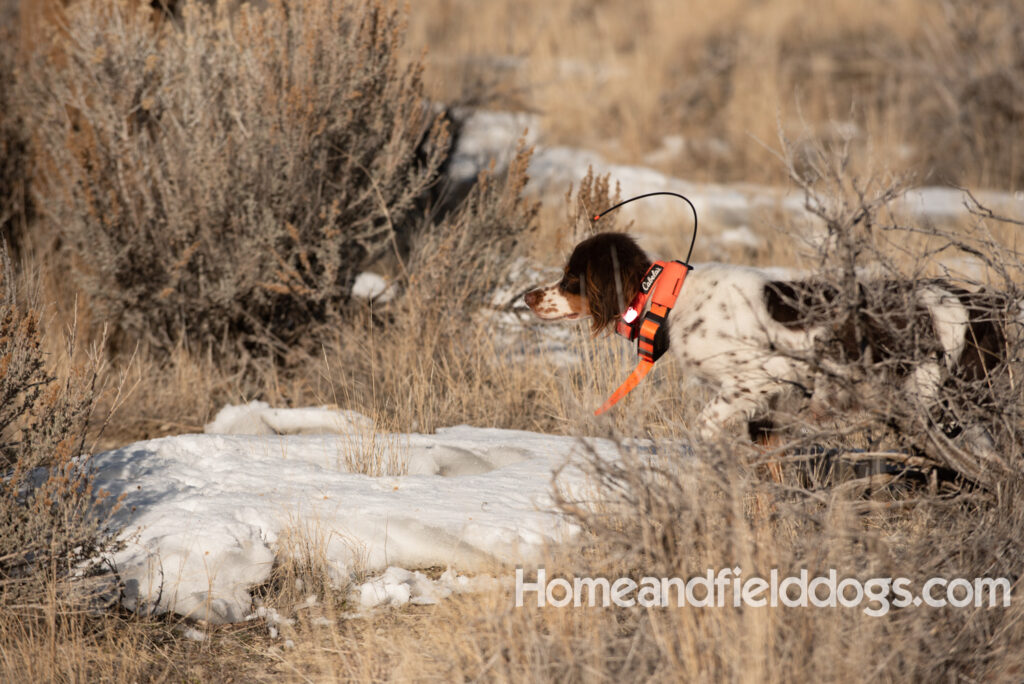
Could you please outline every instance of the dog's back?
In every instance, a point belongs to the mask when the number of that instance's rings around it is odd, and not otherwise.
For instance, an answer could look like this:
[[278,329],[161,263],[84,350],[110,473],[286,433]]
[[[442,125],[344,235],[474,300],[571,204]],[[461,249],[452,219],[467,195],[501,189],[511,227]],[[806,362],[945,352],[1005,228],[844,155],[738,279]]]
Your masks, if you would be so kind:
[[817,393],[822,369],[836,377],[865,367],[882,374],[909,401],[934,405],[944,387],[985,380],[998,370],[1005,357],[1005,331],[1003,321],[1008,305],[1005,297],[984,291],[971,292],[939,280],[906,281],[886,280],[858,282],[852,294],[830,284],[808,280],[779,280],[757,269],[710,263],[696,268],[687,280],[676,308],[670,317],[670,350],[689,372],[720,387],[719,395],[700,415],[702,431],[716,429],[740,413],[752,421],[770,412],[770,403],[784,390],[795,389],[810,397]]
[[[870,402],[874,400],[859,390],[868,383],[887,395],[930,412],[955,412],[949,397],[955,395],[971,406],[980,405],[966,389],[974,384],[990,399],[993,391],[980,387],[1005,370],[1006,322],[1017,306],[998,294],[981,291],[971,292],[939,280],[864,279],[845,285],[825,280],[785,279],[758,269],[720,264],[703,264],[689,273],[667,320],[670,352],[690,373],[718,387],[718,394],[698,416],[698,430],[705,435],[716,435],[726,423],[744,416],[749,422],[771,414],[772,404],[788,390],[800,390],[805,397]],[[642,290],[641,284],[653,262],[631,237],[616,233],[599,233],[578,244],[566,264],[560,281],[526,292],[525,301],[538,317],[548,320],[590,319],[594,333],[612,327]],[[860,383],[870,377],[882,382]]]

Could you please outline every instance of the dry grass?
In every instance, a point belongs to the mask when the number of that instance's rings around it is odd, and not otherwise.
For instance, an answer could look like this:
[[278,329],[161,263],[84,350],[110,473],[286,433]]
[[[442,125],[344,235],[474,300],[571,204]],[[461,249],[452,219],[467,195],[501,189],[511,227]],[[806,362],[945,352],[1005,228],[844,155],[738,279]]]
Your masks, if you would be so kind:
[[[699,469],[686,464],[674,443],[703,402],[699,390],[688,388],[680,402],[684,381],[670,364],[658,370],[605,422],[588,414],[626,374],[634,360],[626,348],[577,330],[569,345],[584,358],[609,356],[610,361],[567,368],[541,355],[517,354],[516,343],[494,338],[486,320],[466,322],[468,303],[454,308],[424,296],[415,312],[367,306],[357,324],[325,341],[321,358],[310,357],[302,375],[267,368],[257,380],[218,377],[213,364],[182,352],[168,366],[144,365],[137,373],[166,379],[177,393],[196,385],[213,394],[261,386],[265,396],[281,403],[333,403],[365,411],[395,430],[428,429],[458,421],[569,433],[645,436],[663,440],[654,459],[624,451],[621,470],[595,459],[587,465],[603,504],[565,500],[562,507],[586,530],[578,546],[551,550],[545,565],[550,576],[692,576],[723,567],[741,567],[745,576],[836,569],[855,578],[905,576],[919,583],[928,577],[1018,577],[1024,519],[1019,480],[1006,477],[992,497],[950,499],[905,487],[866,482],[844,488],[809,490],[799,472],[786,470],[782,483],[764,481],[751,466],[761,455],[734,445],[703,445]],[[856,609],[515,609],[507,588],[451,598],[434,607],[410,607],[352,619],[348,587],[331,576],[323,557],[332,532],[300,519],[283,539],[272,582],[258,591],[259,601],[292,621],[271,626],[260,621],[245,626],[209,627],[172,619],[75,615],[49,623],[10,620],[0,630],[8,647],[5,671],[12,677],[52,678],[281,680],[472,679],[564,681],[602,679],[704,680],[755,679],[759,681],[968,678],[1010,682],[1020,673],[1021,608],[902,609],[876,619]],[[442,290],[462,276],[435,245],[428,248],[436,257],[411,267]],[[139,395],[155,414],[175,407],[170,391],[151,388]],[[218,403],[205,396],[190,420],[199,425]],[[51,667],[41,656],[55,643],[64,651]],[[181,634],[196,628],[206,639],[195,643]],[[376,355],[361,352],[372,334]],[[69,611],[54,601],[50,612],[59,616]],[[436,338],[419,334],[428,320]],[[494,186],[499,195],[518,184]]]
[[[594,148],[615,161],[650,163],[670,173],[699,181],[782,181],[786,177],[764,145],[776,140],[776,122],[780,120],[788,134],[819,142],[853,134],[860,159],[914,172],[921,181],[966,183],[1018,189],[1024,180],[1020,144],[1024,115],[1019,106],[1024,88],[1024,67],[1019,50],[1024,27],[1018,5],[1010,0],[929,2],[924,0],[850,1],[813,4],[784,0],[741,0],[683,5],[669,0],[588,3],[507,0],[480,4],[467,0],[435,0],[415,4],[411,24],[414,45],[430,47],[431,83],[441,99],[469,98],[503,108],[538,112],[547,143]],[[667,136],[682,136],[684,149],[672,153],[664,144]]]
[[[560,237],[558,250],[530,254],[557,267],[582,223],[579,207],[611,204],[615,181],[587,178],[567,209],[539,209],[524,198],[526,149],[505,176],[490,174],[452,216],[409,222],[408,241],[379,263],[402,286],[392,302],[352,303],[329,333],[321,329],[281,357],[254,355],[229,368],[217,358],[228,350],[173,322],[149,351],[124,339],[100,379],[99,411],[121,404],[100,445],[199,430],[224,403],[261,399],[275,406],[333,404],[362,411],[374,419],[371,473],[400,470],[401,444],[388,442],[388,431],[426,431],[457,423],[659,440],[661,453],[649,459],[625,452],[622,471],[596,461],[587,464],[603,503],[563,501],[585,531],[578,546],[550,550],[548,575],[695,574],[739,564],[747,575],[835,568],[854,576],[1019,577],[1024,529],[1021,483],[1011,472],[988,491],[954,499],[870,482],[834,490],[809,490],[801,473],[786,469],[783,482],[766,482],[752,465],[764,455],[738,445],[702,445],[703,468],[688,471],[675,446],[707,397],[671,364],[659,368],[609,416],[597,421],[590,413],[628,374],[636,360],[627,347],[573,328],[565,338],[568,353],[588,361],[572,366],[537,351],[548,339],[542,327],[504,325],[487,300],[496,287],[528,285],[512,276],[515,256],[530,253],[533,230]],[[1012,3],[840,2],[811,7],[791,0],[729,0],[683,8],[677,3],[425,0],[410,8],[408,52],[429,46],[426,89],[443,102],[462,100],[539,112],[544,142],[585,146],[618,161],[643,162],[697,180],[777,181],[813,161],[818,142],[851,139],[846,179],[870,177],[869,169],[1014,189],[1021,187],[1021,46],[1024,22]],[[911,679],[1018,680],[1023,669],[1021,609],[906,609],[873,619],[854,609],[588,610],[513,608],[506,588],[350,620],[347,587],[329,575],[323,555],[332,532],[298,519],[283,540],[274,577],[257,598],[295,621],[272,639],[264,622],[214,628],[182,620],[84,612],[59,578],[29,610],[6,603],[0,614],[0,680],[25,681],[485,679],[508,680],[830,680]],[[981,218],[974,223],[917,233],[878,231],[871,247],[914,275],[942,272],[935,251],[953,241],[999,257],[972,277],[979,284],[1015,286],[994,265],[1012,263],[1016,226]],[[63,374],[75,365],[63,352],[63,330],[76,317],[98,331],[109,320],[105,307],[77,292],[47,230],[20,217],[27,230],[23,253],[28,272],[40,272],[47,306],[41,316],[47,364]],[[721,253],[745,263],[807,267],[820,263],[820,241],[801,244],[792,237],[805,228],[773,216],[779,235],[761,250]],[[89,202],[131,203],[131,184],[113,201],[109,179],[94,170],[81,177],[106,194],[79,198],[67,184],[61,207],[42,206],[46,222],[61,214],[84,223],[62,254],[90,249]],[[148,29],[79,15],[95,41],[122,31],[147,46]],[[67,120],[33,141],[51,154],[86,134]],[[161,158],[186,188],[189,165],[169,164],[186,148],[210,160],[209,142],[181,140]],[[287,98],[265,109],[265,90],[247,95],[252,109],[313,122]],[[94,42],[65,53],[83,58],[82,71],[47,75],[65,96],[87,68]],[[186,226],[205,226],[213,202],[178,199]],[[192,26],[225,56],[235,35],[222,24]],[[110,66],[145,91],[153,77],[144,61]],[[220,196],[227,215],[253,218],[221,183],[198,188]],[[795,140],[790,168],[760,141],[776,141],[780,129]],[[115,166],[129,158],[141,174],[151,158],[130,146],[103,157]],[[382,220],[380,198],[363,185],[359,205]],[[683,154],[656,155],[670,134],[686,138]],[[272,42],[246,47],[273,71]],[[79,103],[100,110],[136,93],[114,87],[110,101]],[[302,26],[313,46],[325,24],[318,19]],[[227,116],[222,122],[242,151],[244,137]],[[137,224],[124,212],[109,212],[126,231]],[[235,172],[212,159],[209,178]],[[156,64],[166,82],[182,65]],[[128,294],[111,290],[107,295],[131,309]],[[915,226],[881,211],[885,225]],[[674,237],[661,237],[666,251],[682,249]],[[202,642],[182,636],[191,627],[206,635]],[[174,244],[181,262],[193,242]],[[134,118],[153,109],[127,104]],[[55,167],[36,161],[51,183]],[[174,297],[189,298],[187,277]],[[232,113],[204,104],[207,116]],[[299,69],[308,85],[319,72]],[[300,229],[317,229],[316,212]],[[0,110],[0,129],[14,119]],[[313,14],[331,3],[309,2]],[[152,240],[165,237],[155,221]]]
[[[858,608],[812,609],[725,608],[629,609],[514,608],[508,589],[456,596],[434,607],[409,607],[351,619],[344,591],[333,591],[318,550],[324,535],[307,529],[286,546],[293,554],[277,568],[275,590],[263,599],[292,622],[276,624],[280,634],[271,639],[264,624],[198,629],[208,640],[196,643],[174,635],[186,625],[128,617],[72,621],[57,634],[64,649],[52,665],[23,658],[28,653],[46,653],[46,629],[5,633],[19,648],[8,651],[8,674],[124,680],[173,678],[319,681],[396,679],[491,679],[502,681],[654,680],[863,681],[878,678],[933,680],[951,677],[1014,682],[1024,666],[1019,650],[1021,608],[906,608],[873,618]],[[588,531],[580,547],[556,550],[544,563],[549,576],[697,576],[709,568],[740,567],[744,576],[765,575],[772,567],[787,575],[807,567],[815,575],[836,567],[844,577],[911,577],[917,586],[926,577],[1017,576],[1022,549],[1003,543],[1024,533],[1021,500],[1015,484],[992,506],[978,507],[965,501],[922,500],[909,509],[859,514],[853,509],[860,498],[847,492],[802,493],[791,480],[776,485],[758,480],[729,453],[706,453],[702,469],[681,469],[678,454],[665,454],[652,460],[624,453],[624,469],[612,469],[596,460],[590,465],[607,498],[601,513],[566,502]],[[877,490],[873,501],[883,508],[890,495]]]
[[139,342],[166,353],[184,341],[217,352],[287,355],[319,326],[337,325],[359,270],[396,249],[396,234],[422,224],[421,198],[435,180],[449,143],[445,124],[424,99],[420,64],[400,59],[403,17],[394,7],[332,0],[266,10],[187,4],[180,22],[155,22],[149,8],[85,0],[70,5],[62,26],[42,36],[55,49],[33,53],[18,93],[33,139],[35,193],[46,198],[47,213],[36,227],[63,245],[65,260],[118,341],[129,349]]

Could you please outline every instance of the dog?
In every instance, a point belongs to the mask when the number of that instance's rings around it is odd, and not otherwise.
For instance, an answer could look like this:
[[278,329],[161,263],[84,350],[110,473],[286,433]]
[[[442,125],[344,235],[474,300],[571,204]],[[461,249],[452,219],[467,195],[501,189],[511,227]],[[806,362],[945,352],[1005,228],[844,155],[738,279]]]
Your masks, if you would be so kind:
[[[704,439],[714,439],[739,422],[745,422],[751,439],[759,439],[774,429],[773,410],[781,396],[795,391],[810,400],[835,402],[824,379],[849,377],[852,368],[883,364],[907,400],[934,406],[941,405],[941,390],[951,382],[983,379],[1001,363],[1006,341],[1003,329],[990,313],[1006,304],[996,296],[959,289],[941,280],[858,282],[853,296],[830,284],[808,280],[782,281],[757,268],[708,263],[694,268],[686,277],[676,303],[667,316],[669,354],[691,374],[718,389],[715,397],[700,411],[695,428]],[[615,324],[637,294],[653,262],[631,237],[624,233],[599,233],[579,243],[572,252],[558,281],[526,292],[524,301],[536,316],[546,321],[589,318],[595,334]],[[948,415],[946,428],[948,436],[960,429]]]

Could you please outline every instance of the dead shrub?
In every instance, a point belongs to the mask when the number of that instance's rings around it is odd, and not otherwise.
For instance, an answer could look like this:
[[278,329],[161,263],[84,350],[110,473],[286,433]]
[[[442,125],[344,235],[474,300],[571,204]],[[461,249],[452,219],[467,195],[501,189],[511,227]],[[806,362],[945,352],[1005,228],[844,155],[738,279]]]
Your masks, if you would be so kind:
[[[1001,496],[982,502],[949,499],[926,493],[912,500],[895,501],[883,495],[866,502],[848,488],[808,491],[795,481],[765,482],[741,462],[734,449],[700,444],[692,450],[662,442],[652,450],[623,445],[618,462],[587,454],[579,461],[594,485],[584,496],[563,493],[561,508],[584,529],[584,548],[547,576],[631,578],[638,583],[642,577],[691,579],[733,568],[720,605],[713,586],[710,606],[676,605],[673,591],[668,607],[587,609],[527,607],[493,619],[495,633],[505,634],[513,624],[528,622],[535,637],[534,648],[517,652],[521,659],[486,658],[503,647],[490,640],[479,660],[514,679],[517,672],[545,669],[551,679],[566,679],[588,666],[603,672],[643,672],[653,679],[717,680],[752,678],[762,681],[842,681],[863,679],[865,672],[882,672],[891,679],[1012,679],[1024,664],[1018,653],[1024,634],[1018,625],[1020,606],[973,604],[961,608],[899,607],[891,591],[852,607],[805,607],[734,605],[733,575],[743,582],[777,571],[779,580],[806,571],[811,579],[836,571],[838,579],[907,578],[909,591],[918,596],[929,578],[1007,578],[1012,586],[1024,561],[1024,548],[1016,541],[1024,530],[1020,475],[1005,480]],[[570,622],[577,613],[586,616],[579,625]]]
[[510,261],[523,246],[522,240],[535,230],[539,203],[525,198],[523,193],[528,180],[527,169],[532,152],[522,139],[507,169],[501,176],[492,167],[479,175],[476,183],[456,213],[446,218],[445,222],[435,228],[421,231],[413,244],[408,266],[409,282],[402,305],[411,314],[419,314],[428,308],[425,300],[429,298],[451,311],[467,311],[479,306],[497,287],[506,273]]
[[39,178],[36,194],[47,199],[46,229],[60,236],[75,273],[101,314],[129,347],[139,340],[166,354],[184,337],[204,348],[226,343],[225,351],[284,352],[308,341],[311,331],[339,319],[358,271],[395,247],[394,232],[423,210],[416,202],[431,185],[447,151],[447,128],[423,97],[420,63],[402,61],[403,14],[386,3],[342,0],[271,4],[265,9],[187,3],[180,21],[153,22],[149,8],[87,0],[69,6],[53,52],[36,54],[24,92],[34,124]]
[[49,377],[40,341],[39,312],[16,287],[16,278],[5,250],[0,250],[0,478],[0,595],[8,608],[40,601],[46,591],[67,587],[70,580],[88,577],[99,570],[99,553],[112,548],[112,532],[108,524],[113,502],[95,488],[84,449],[88,423],[99,390],[97,383],[100,370],[97,363],[74,364],[66,378]]
[[[795,388],[805,401],[796,401],[785,450],[830,444],[841,449],[899,452],[948,470],[991,491],[1020,475],[1024,428],[1024,396],[1019,381],[1024,359],[1018,306],[1024,299],[1020,256],[994,234],[1011,223],[973,203],[974,225],[943,227],[926,222],[902,223],[889,205],[902,193],[898,179],[858,178],[848,172],[848,151],[817,146],[810,155],[805,148],[799,167],[790,156],[787,163],[794,181],[806,192],[806,209],[819,220],[809,246],[818,267],[804,283],[779,294],[801,326],[819,329],[813,351],[793,354],[813,370],[815,386]],[[965,259],[973,260],[985,274],[971,279],[953,267]],[[947,356],[950,347],[963,349]]]
[[504,303],[490,299],[508,276],[524,246],[523,238],[535,230],[538,204],[522,196],[531,151],[521,144],[506,173],[500,175],[492,169],[482,173],[461,207],[430,228],[417,231],[407,262],[403,263],[398,296],[393,301],[372,303],[355,323],[340,330],[331,348],[339,362],[334,371],[328,369],[332,384],[358,396],[357,406],[365,410],[367,402],[392,427],[427,431],[452,423],[503,424],[515,416],[523,416],[530,399],[516,383],[531,372],[528,365],[512,362],[502,341],[501,321],[495,318]]

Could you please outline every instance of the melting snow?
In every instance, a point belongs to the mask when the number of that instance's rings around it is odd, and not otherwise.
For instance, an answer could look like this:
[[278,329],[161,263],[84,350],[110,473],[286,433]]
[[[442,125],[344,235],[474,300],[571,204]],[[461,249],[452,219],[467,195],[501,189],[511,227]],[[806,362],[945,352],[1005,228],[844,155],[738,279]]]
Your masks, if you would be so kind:
[[482,575],[472,578],[457,574],[449,568],[435,581],[418,571],[413,572],[399,567],[390,567],[379,576],[358,586],[353,592],[361,609],[365,610],[381,606],[400,606],[408,603],[420,605],[431,605],[456,593],[466,593],[479,591],[501,585],[496,579],[488,575]]
[[207,434],[244,434],[255,435],[278,434],[300,434],[349,433],[361,430],[373,430],[373,421],[358,412],[325,407],[297,409],[274,409],[264,402],[255,401],[245,405],[224,407],[204,429]]
[[395,285],[389,285],[386,279],[379,275],[371,272],[363,272],[357,275],[353,284],[351,293],[353,297],[384,302],[390,301],[394,297],[396,290]]
[[[693,201],[702,222],[706,220],[730,227],[755,224],[760,210],[778,209],[799,220],[810,220],[802,193],[756,184],[734,184],[696,183],[672,177],[648,167],[608,163],[599,153],[576,148],[537,145],[529,169],[531,183],[527,187],[555,206],[564,201],[564,194],[570,183],[577,184],[591,166],[596,174],[610,174],[613,182],[620,182],[623,198],[648,192],[668,190],[684,194]],[[453,158],[450,173],[455,180],[470,179],[494,159],[500,168],[508,163],[517,139],[529,128],[528,144],[542,139],[536,117],[517,113],[478,111],[467,116]],[[966,195],[956,188],[923,187],[911,190],[893,203],[893,208],[923,220],[945,221],[964,218],[969,215],[964,203]],[[624,208],[621,213],[649,229],[672,225],[690,225],[689,209],[667,200],[663,202],[637,203]],[[1020,194],[981,191],[974,194],[985,206],[1018,219],[1024,218],[1024,203]],[[665,138],[665,153],[671,156],[684,152],[686,141],[670,136]],[[663,160],[656,156],[649,159],[651,163]]]
[[746,225],[735,228],[727,229],[722,231],[714,238],[720,245],[732,247],[744,247],[754,249],[758,249],[763,245],[763,241]]
[[[227,407],[206,429],[230,432],[250,430],[259,434],[192,434],[145,441],[99,454],[93,460],[98,485],[125,498],[116,520],[135,536],[113,560],[126,587],[126,603],[130,608],[177,613],[214,622],[241,621],[251,610],[250,588],[266,581],[284,536],[298,527],[322,545],[334,578],[343,585],[355,570],[382,571],[389,567],[455,566],[462,570],[479,570],[500,563],[534,563],[547,545],[573,539],[579,529],[553,511],[552,489],[555,470],[559,488],[585,487],[585,477],[575,468],[560,469],[581,445],[577,438],[463,426],[441,429],[435,434],[377,435],[351,426],[369,420],[355,414],[324,409],[273,409],[256,402],[244,407]],[[360,603],[429,601],[445,593],[436,587],[428,591],[418,577],[396,569],[360,588]],[[380,448],[382,439],[388,448],[400,450],[409,475],[375,477],[349,472],[345,465],[352,454]],[[617,448],[610,441],[589,441],[600,454],[614,459]],[[334,434],[278,434],[285,427],[294,432],[317,430]]]

